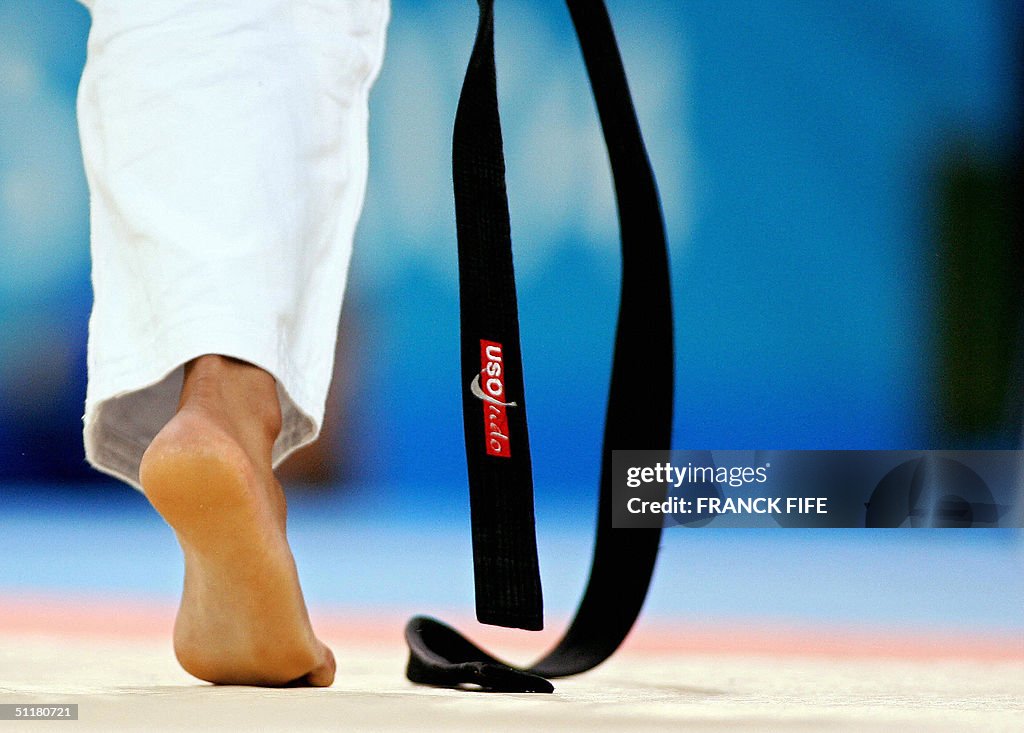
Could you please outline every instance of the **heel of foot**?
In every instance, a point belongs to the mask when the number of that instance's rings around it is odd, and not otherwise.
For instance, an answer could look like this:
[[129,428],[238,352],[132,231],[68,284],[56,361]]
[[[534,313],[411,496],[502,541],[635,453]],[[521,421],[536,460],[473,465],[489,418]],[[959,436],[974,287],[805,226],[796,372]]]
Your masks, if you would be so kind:
[[140,480],[144,492],[154,507],[179,534],[194,535],[225,521],[251,523],[256,508],[248,490],[252,471],[243,458],[222,447],[210,446],[176,446],[160,445],[155,442],[145,454],[140,470]]

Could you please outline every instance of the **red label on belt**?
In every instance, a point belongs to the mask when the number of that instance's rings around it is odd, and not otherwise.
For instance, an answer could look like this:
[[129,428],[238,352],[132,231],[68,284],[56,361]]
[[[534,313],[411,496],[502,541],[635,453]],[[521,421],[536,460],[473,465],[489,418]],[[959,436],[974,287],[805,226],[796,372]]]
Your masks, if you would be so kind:
[[505,390],[505,366],[501,343],[481,339],[480,343],[481,359],[481,370],[471,383],[470,388],[473,395],[480,399],[483,405],[485,443],[487,455],[509,458],[511,454],[507,414],[507,408],[516,406],[516,402],[508,400]]

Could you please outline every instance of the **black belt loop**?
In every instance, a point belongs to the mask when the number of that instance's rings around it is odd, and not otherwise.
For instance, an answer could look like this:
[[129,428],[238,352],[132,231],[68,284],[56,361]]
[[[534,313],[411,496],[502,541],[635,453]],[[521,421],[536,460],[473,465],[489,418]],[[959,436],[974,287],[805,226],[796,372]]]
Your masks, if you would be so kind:
[[[670,449],[671,436],[674,354],[668,259],[660,203],[608,14],[602,0],[567,0],[588,72],[613,173],[622,244],[622,287],[604,435],[595,549],[588,586],[570,628],[551,652],[527,670],[500,662],[436,619],[414,617],[405,630],[411,653],[406,675],[413,682],[447,687],[476,686],[493,691],[552,692],[548,679],[590,670],[610,656],[626,637],[643,605],[657,555],[661,529],[612,529],[611,452],[614,448]],[[458,233],[464,423],[470,490],[478,619],[484,623],[539,630],[543,622],[535,536],[532,483],[502,144],[497,102],[493,39],[493,0],[478,0],[480,11],[478,31],[458,107],[453,140],[453,172]]]

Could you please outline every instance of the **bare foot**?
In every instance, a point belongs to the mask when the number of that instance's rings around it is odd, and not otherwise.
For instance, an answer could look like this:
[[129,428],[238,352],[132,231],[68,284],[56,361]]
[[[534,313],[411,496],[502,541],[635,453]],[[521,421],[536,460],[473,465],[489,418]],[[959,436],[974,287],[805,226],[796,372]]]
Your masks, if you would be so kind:
[[185,557],[184,589],[174,631],[174,651],[185,670],[203,680],[224,684],[328,686],[334,680],[335,664],[332,652],[313,635],[285,531],[286,507],[283,491],[271,471],[271,448],[282,424],[274,380],[267,372],[244,362],[208,354],[188,364],[177,414],[155,438],[142,459],[140,477],[147,498],[175,531]]

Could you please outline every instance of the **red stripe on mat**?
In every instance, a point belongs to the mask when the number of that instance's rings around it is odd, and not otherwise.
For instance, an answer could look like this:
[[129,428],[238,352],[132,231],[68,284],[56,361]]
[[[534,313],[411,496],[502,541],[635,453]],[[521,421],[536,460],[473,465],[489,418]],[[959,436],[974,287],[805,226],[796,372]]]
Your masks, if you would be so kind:
[[[806,627],[763,621],[707,625],[688,619],[675,624],[662,619],[642,619],[625,644],[624,652],[647,655],[734,654],[901,658],[910,659],[954,658],[984,661],[1024,661],[1024,634],[935,631],[898,629],[871,630],[827,627],[812,625]],[[176,606],[164,601],[148,601],[135,598],[28,596],[20,594],[16,597],[0,596],[0,634],[123,639],[171,638]],[[320,609],[311,613],[317,633],[329,641],[359,645],[400,644],[406,617],[391,611]],[[566,621],[549,619],[547,631],[532,633],[482,626],[466,617],[444,617],[490,650],[537,655],[556,640]]]

